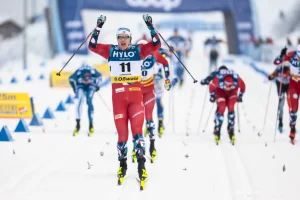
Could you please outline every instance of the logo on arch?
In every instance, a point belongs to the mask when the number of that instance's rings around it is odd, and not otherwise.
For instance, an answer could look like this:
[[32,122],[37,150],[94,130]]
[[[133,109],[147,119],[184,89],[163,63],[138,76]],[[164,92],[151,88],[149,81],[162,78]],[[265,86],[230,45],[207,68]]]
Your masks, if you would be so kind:
[[158,9],[161,8],[165,11],[169,11],[180,6],[182,2],[182,0],[126,0],[127,4],[132,7],[139,7],[146,8],[151,6]]

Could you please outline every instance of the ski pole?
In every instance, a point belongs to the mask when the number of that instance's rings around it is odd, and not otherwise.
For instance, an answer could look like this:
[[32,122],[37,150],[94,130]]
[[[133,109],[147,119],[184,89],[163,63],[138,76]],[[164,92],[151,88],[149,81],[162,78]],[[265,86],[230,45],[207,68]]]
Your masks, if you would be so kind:
[[240,121],[239,108],[239,102],[237,102],[237,110],[238,124],[238,132],[240,132]]
[[[278,101],[277,113],[276,117],[275,130],[274,137],[274,141],[272,142],[276,142],[277,125],[279,119],[280,109],[280,100],[282,93],[282,82],[280,82],[279,94]],[[283,61],[281,67],[282,67],[281,72],[281,78],[283,75],[283,70],[284,68]],[[284,55],[283,58],[282,60],[284,60]]]
[[192,75],[190,72],[182,62],[179,58],[174,51],[175,50],[171,47],[170,46],[166,41],[164,38],[159,32],[156,28],[154,28],[157,33],[162,39],[166,45],[167,45],[169,49],[175,56],[181,64],[191,77],[193,79],[194,83],[197,83],[197,81]]
[[213,109],[215,104],[214,102],[209,113],[206,123],[204,127],[203,131],[204,133],[207,126],[209,120]]
[[206,102],[207,95],[208,93],[208,88],[209,90],[208,86],[205,92],[204,99],[204,100],[201,112],[200,118],[197,129],[197,133],[199,133],[200,132],[200,128],[203,116],[205,106]]
[[99,92],[96,92],[98,97],[99,97],[103,104],[109,112],[112,112],[110,108],[105,101]]
[[257,134],[259,135],[257,136],[261,137],[264,133],[264,132],[266,121],[268,111],[270,96],[273,83],[271,80],[270,84],[268,96],[267,101],[265,115],[263,125],[262,132]]
[[72,55],[61,69],[60,71],[55,74],[58,76],[60,76],[62,71],[63,71],[63,70],[67,65],[70,61],[77,53],[82,46],[87,40],[91,35],[92,33],[98,26],[98,25],[102,22],[98,23],[96,27],[94,28],[92,32],[89,33],[89,34],[85,39],[80,45],[77,49]]

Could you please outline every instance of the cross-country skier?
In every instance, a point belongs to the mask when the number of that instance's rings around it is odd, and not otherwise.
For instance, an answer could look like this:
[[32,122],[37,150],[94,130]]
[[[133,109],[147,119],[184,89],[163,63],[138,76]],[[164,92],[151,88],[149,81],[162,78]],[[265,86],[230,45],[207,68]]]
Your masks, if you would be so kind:
[[283,129],[283,109],[285,101],[285,93],[287,96],[289,86],[290,78],[289,72],[290,74],[289,62],[285,61],[283,66],[279,65],[277,67],[272,73],[268,75],[268,79],[272,81],[275,77],[276,78],[277,94],[278,92],[279,101],[278,106],[279,116],[278,121],[279,119],[278,128],[279,132],[282,133]]
[[[209,51],[209,71],[213,71],[212,70],[217,68],[217,65],[220,52],[220,46],[219,44],[223,42],[221,39],[217,39],[214,35],[212,38],[208,38],[205,42],[204,44],[205,50],[205,52]],[[208,49],[210,50],[207,50]]]
[[[175,30],[174,28],[174,35],[172,36],[167,40],[173,51],[176,54],[183,64],[184,64],[186,59],[188,48],[186,39],[180,35],[179,34],[177,27]],[[173,53],[172,52],[171,62],[172,74],[173,72],[179,79],[180,88],[183,85],[184,81],[184,71],[185,71],[182,65]]]
[[152,24],[152,18],[148,15],[143,15],[143,18],[150,31],[152,42],[144,44],[135,45],[131,43],[132,39],[132,34],[128,28],[119,28],[117,31],[116,36],[118,43],[117,45],[109,44],[102,44],[98,43],[98,38],[103,25],[105,24],[106,17],[102,15],[97,19],[97,28],[93,33],[88,48],[93,52],[109,60],[110,72],[112,87],[112,99],[114,119],[118,135],[118,141],[117,145],[118,155],[118,159],[120,162],[120,166],[117,173],[119,178],[118,183],[121,184],[124,180],[127,169],[127,154],[128,150],[127,146],[128,136],[128,122],[130,121],[138,165],[138,172],[140,180],[140,189],[144,189],[145,179],[148,177],[145,166],[145,143],[142,132],[144,120],[144,109],[141,79],[142,70],[141,67],[143,60],[150,54],[160,48],[161,44],[160,40]]
[[69,78],[69,82],[75,94],[77,95],[78,99],[76,107],[76,127],[73,133],[73,137],[79,134],[80,126],[80,122],[84,98],[86,98],[86,102],[88,106],[89,129],[88,137],[89,136],[90,136],[94,133],[93,120],[94,107],[92,102],[95,91],[96,93],[100,88],[101,81],[102,77],[102,74],[97,71],[96,69],[91,66],[84,64],[76,70]]
[[[228,112],[228,123],[227,130],[232,144],[236,143],[235,142],[234,128],[235,122],[235,114],[234,107],[236,102],[242,102],[243,95],[245,91],[245,84],[243,80],[232,70],[224,70],[219,72],[219,73],[212,81],[209,86],[210,100],[212,103],[217,102],[217,110],[215,116],[215,123],[214,132],[216,144],[219,144],[222,124],[224,119],[224,113],[227,106]],[[238,89],[240,90],[238,94]]]
[[[154,80],[153,82],[155,71],[155,67],[157,62],[163,65],[163,67],[165,74],[165,87],[169,87],[170,82],[169,78],[169,74],[170,74],[168,61],[157,51],[155,51],[144,59],[142,66],[142,71],[141,82],[143,85],[143,100],[145,108],[146,128],[146,134],[148,134],[150,139],[150,147],[149,149],[151,158],[151,162],[154,162],[155,157],[157,153],[156,149],[155,148],[155,124],[153,120],[153,111],[155,103]],[[147,44],[148,42],[144,40],[141,40],[136,43],[139,44]],[[137,155],[133,152],[132,154],[133,160],[135,162],[136,156]]]
[[295,51],[291,51],[287,53],[287,49],[286,47],[282,49],[280,55],[274,60],[274,64],[277,65],[281,64],[282,62],[287,61],[290,63],[290,76],[291,76],[289,85],[288,94],[288,100],[290,107],[290,132],[289,136],[291,140],[291,143],[294,144],[294,142],[296,131],[296,124],[298,107],[300,91],[300,45],[297,45],[297,49]]

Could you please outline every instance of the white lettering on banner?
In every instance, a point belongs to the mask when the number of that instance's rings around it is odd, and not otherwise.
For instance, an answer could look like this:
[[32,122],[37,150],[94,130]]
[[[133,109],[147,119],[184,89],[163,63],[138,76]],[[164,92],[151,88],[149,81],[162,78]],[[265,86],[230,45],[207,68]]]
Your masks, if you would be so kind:
[[[71,51],[77,50],[77,49],[81,44],[82,43],[70,42],[68,46],[68,50]],[[81,50],[86,49],[87,48],[84,44],[81,48]]]
[[120,52],[114,51],[112,56],[115,57],[124,57],[125,58],[130,57],[134,57],[135,53],[133,52]]
[[239,40],[244,41],[248,41],[252,38],[251,37],[250,33],[239,33],[238,36]]
[[70,40],[80,39],[84,39],[84,35],[82,31],[71,31],[67,34],[67,38]]
[[252,28],[252,24],[249,22],[241,22],[237,23],[237,28],[240,30],[248,30]]
[[182,1],[183,0],[126,0],[126,1],[129,6],[136,7],[142,7],[144,8],[152,6],[156,8],[162,8],[166,11],[169,11],[180,6]]
[[71,20],[69,21],[68,21],[65,23],[65,27],[68,28],[72,28],[76,29],[77,28],[81,28],[82,26],[82,22],[79,20]]

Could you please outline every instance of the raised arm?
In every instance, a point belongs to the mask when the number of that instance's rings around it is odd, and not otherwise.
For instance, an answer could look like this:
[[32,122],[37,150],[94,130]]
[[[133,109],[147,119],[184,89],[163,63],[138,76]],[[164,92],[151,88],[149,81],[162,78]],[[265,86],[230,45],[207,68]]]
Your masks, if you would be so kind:
[[106,21],[106,17],[102,15],[97,19],[97,28],[93,31],[88,47],[89,50],[105,58],[106,59],[108,59],[110,51],[111,44],[102,44],[98,43],[98,38],[103,25],[104,25],[105,21]]
[[161,48],[161,43],[159,37],[154,28],[152,22],[152,17],[148,15],[143,15],[143,18],[147,26],[150,31],[151,36],[152,40],[152,41],[146,44],[139,44],[141,51],[140,53],[141,57],[145,58],[150,54],[155,51],[159,50],[160,46]]

